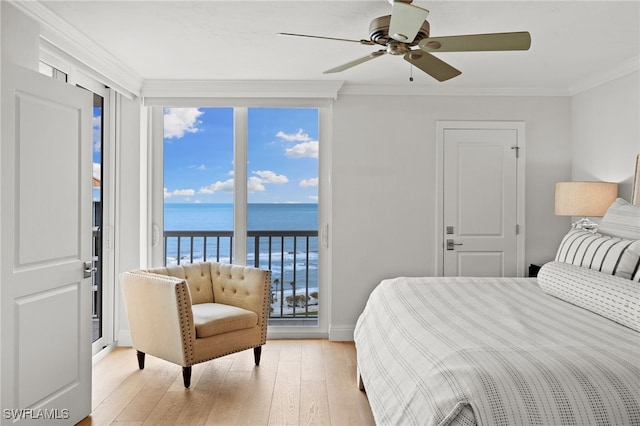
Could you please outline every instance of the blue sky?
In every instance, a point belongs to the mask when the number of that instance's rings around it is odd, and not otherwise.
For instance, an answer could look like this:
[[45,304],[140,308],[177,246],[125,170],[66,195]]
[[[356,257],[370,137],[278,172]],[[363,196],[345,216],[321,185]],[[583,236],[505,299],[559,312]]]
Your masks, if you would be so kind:
[[[317,203],[318,150],[318,110],[309,108],[250,108],[248,117],[248,202],[253,203]],[[182,202],[197,203],[231,203],[233,199],[233,108],[165,108],[164,113],[164,195],[166,203]]]

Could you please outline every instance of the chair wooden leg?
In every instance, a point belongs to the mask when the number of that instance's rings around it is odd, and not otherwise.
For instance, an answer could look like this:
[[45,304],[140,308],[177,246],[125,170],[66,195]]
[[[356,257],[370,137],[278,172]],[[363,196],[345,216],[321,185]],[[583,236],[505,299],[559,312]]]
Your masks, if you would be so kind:
[[186,367],[183,367],[183,377],[184,387],[189,389],[191,380],[191,375],[192,367],[190,366]]
[[255,365],[257,365],[258,366],[260,364],[261,352],[262,347],[260,346],[256,347],[254,347],[254,355]]
[[145,353],[140,351],[137,351],[137,357],[138,361],[139,369],[144,369],[145,357]]

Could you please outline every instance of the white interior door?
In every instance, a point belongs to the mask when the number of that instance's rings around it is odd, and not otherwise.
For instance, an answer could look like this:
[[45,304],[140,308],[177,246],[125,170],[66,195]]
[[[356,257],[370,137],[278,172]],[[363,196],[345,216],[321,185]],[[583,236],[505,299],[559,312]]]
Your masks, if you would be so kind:
[[443,276],[518,276],[518,167],[519,133],[517,129],[507,128],[448,128],[443,130],[443,221],[442,225],[443,257]]
[[89,414],[91,409],[91,273],[85,271],[85,261],[91,263],[91,145],[92,95],[86,91],[21,68],[2,66],[2,126],[0,208],[1,258],[1,367],[3,422],[25,424],[75,424]]

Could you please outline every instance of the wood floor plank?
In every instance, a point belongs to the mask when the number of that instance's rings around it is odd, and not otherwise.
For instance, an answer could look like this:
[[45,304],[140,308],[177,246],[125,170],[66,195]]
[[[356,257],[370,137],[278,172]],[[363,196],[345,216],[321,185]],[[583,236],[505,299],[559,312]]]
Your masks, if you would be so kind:
[[300,379],[301,361],[292,361],[282,360],[282,358],[286,358],[282,352],[275,381],[271,408],[269,418],[269,425],[295,425],[299,424],[300,411]]
[[81,422],[80,426],[110,425],[117,426],[161,425],[198,426],[209,424],[240,425],[374,425],[373,419],[365,393],[357,389],[355,378],[356,361],[354,342],[331,342],[325,339],[304,340],[269,340],[263,348],[260,366],[255,366],[252,349],[193,366],[191,388],[184,389],[181,367],[148,355],[145,370],[138,370],[135,352],[132,348],[117,348],[93,366],[93,411],[89,417]]
[[212,403],[212,407],[205,423],[207,425],[236,425],[244,412],[237,408],[246,406],[247,395],[249,391],[249,383],[251,372],[245,371],[229,371],[226,375],[224,381],[220,383],[216,398]]
[[268,424],[271,409],[276,378],[279,362],[280,349],[271,349],[267,351],[263,350],[260,366],[254,368],[251,373],[245,406],[251,408],[243,410],[243,415],[238,418],[237,423],[239,425],[256,426]]
[[147,370],[155,372],[152,377],[130,402],[130,403],[115,420],[119,421],[136,421],[145,420],[156,407],[171,385],[175,381],[177,377],[182,375],[182,368],[177,365],[164,361],[163,363],[152,370]]
[[363,395],[356,385],[355,376],[355,366],[349,361],[349,357],[345,352],[342,342],[335,342],[339,344],[325,346],[325,369],[332,373],[327,375],[327,393],[329,400],[330,413],[332,423],[338,423],[346,425],[359,425],[374,424],[372,415],[370,419],[361,413],[361,399]]
[[109,355],[109,362],[99,362],[94,365],[92,369],[92,409],[95,409],[98,405],[101,402],[126,380],[128,376],[138,369],[135,353],[128,348],[115,348]]

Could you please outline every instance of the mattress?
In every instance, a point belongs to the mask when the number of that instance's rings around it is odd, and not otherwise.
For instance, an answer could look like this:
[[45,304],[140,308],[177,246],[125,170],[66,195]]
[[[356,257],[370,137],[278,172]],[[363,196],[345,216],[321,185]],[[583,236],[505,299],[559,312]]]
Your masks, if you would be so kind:
[[354,332],[358,368],[376,423],[380,425],[437,425],[460,424],[473,425],[532,425],[591,424],[640,425],[640,333],[599,315],[546,294],[533,278],[398,278],[383,281],[373,290]]

